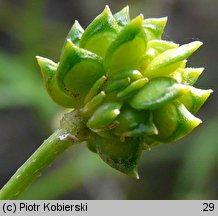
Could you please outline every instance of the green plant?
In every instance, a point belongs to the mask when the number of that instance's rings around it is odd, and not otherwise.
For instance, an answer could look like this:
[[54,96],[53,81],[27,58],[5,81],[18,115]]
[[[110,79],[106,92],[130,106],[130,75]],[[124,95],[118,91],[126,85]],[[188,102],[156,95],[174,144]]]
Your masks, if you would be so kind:
[[201,120],[194,116],[209,96],[212,90],[203,90],[192,87],[202,72],[204,68],[186,68],[187,58],[201,46],[202,42],[196,41],[181,46],[175,43],[161,39],[168,18],[162,18],[144,19],[142,14],[131,21],[127,7],[112,16],[108,6],[84,31],[76,20],[64,43],[60,58],[60,62],[56,63],[43,57],[37,57],[43,76],[45,85],[50,96],[56,103],[64,107],[74,109],[69,113],[65,114],[61,122],[59,130],[49,137],[19,170],[14,175],[0,192],[0,199],[15,199],[57,156],[74,143],[86,142],[90,150],[100,155],[103,160],[112,167],[134,178],[138,178],[137,167],[139,159],[143,150],[147,150],[154,146],[164,143],[177,141],[188,134],[201,123]]

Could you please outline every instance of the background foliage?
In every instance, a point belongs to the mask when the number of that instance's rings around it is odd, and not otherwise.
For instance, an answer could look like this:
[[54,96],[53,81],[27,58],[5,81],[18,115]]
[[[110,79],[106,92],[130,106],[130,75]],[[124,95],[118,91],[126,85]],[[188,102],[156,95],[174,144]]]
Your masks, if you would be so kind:
[[129,4],[131,18],[142,12],[145,17],[157,17],[168,16],[168,23],[164,36],[167,40],[172,40],[178,43],[186,43],[198,39],[204,41],[204,46],[190,58],[190,66],[195,65],[200,67],[205,66],[205,71],[196,85],[200,88],[212,88],[214,93],[198,114],[205,122],[190,135],[181,141],[174,144],[166,144],[144,153],[139,170],[140,180],[134,180],[124,176],[106,165],[95,155],[87,150],[85,146],[75,147],[69,150],[57,161],[22,195],[21,199],[218,199],[217,179],[218,175],[218,141],[217,137],[218,125],[217,71],[217,53],[218,47],[217,38],[218,2],[214,0],[208,0],[205,7],[205,0],[138,0],[130,1],[82,0],[78,1],[70,0],[59,1],[55,0],[0,0],[0,138],[0,186],[2,186],[15,171],[31,154],[51,132],[55,128],[63,110],[55,105],[47,95],[42,83],[42,79],[35,59],[36,55],[48,57],[55,60],[59,59],[59,53],[66,35],[75,19],[79,20],[82,26],[86,27],[96,15],[100,13],[107,3],[114,12]]

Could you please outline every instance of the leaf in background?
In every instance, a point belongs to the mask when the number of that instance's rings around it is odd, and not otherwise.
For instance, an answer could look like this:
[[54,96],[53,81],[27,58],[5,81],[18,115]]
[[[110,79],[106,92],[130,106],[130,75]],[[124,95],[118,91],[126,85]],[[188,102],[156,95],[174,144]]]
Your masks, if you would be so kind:
[[96,154],[91,153],[87,150],[80,152],[76,152],[74,148],[72,153],[72,151],[67,152],[72,156],[67,155],[69,159],[65,161],[58,167],[52,170],[48,173],[44,175],[29,187],[18,199],[25,200],[33,199],[37,200],[44,199],[48,200],[57,199],[87,183],[92,178],[102,173],[105,175],[108,171],[112,175],[114,175],[113,169],[108,168],[108,166],[100,160]]
[[40,116],[46,119],[50,119],[54,115],[58,109],[56,105],[50,100],[44,90],[41,78],[35,73],[30,73],[35,69],[26,67],[14,58],[7,54],[0,51],[0,109],[12,108],[19,107],[30,107],[36,109]]
[[198,136],[195,136],[187,152],[180,170],[179,171],[177,181],[175,185],[174,192],[174,199],[207,199],[211,198],[209,192],[213,192],[213,189],[210,184],[207,184],[209,179],[212,177],[212,173],[217,165],[218,159],[217,155],[218,149],[217,137],[218,125],[218,119],[217,117],[212,120],[206,124],[204,124],[199,132]]

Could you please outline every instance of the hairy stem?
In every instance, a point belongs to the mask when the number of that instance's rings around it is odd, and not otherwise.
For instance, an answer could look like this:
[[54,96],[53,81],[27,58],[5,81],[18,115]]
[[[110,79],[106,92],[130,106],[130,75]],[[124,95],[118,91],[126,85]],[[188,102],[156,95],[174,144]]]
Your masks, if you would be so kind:
[[60,154],[74,143],[78,141],[77,138],[72,135],[63,129],[60,129],[55,132],[46,140],[43,143],[33,154],[17,171],[0,191],[0,200],[6,200],[17,199],[20,194],[34,181],[34,179],[42,173]]

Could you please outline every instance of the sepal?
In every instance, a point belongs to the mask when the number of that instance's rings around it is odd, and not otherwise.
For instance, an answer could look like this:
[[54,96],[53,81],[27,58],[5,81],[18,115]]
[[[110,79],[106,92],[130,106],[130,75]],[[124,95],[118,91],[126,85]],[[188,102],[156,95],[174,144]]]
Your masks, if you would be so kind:
[[138,162],[142,152],[142,146],[138,139],[128,138],[127,138],[122,142],[119,138],[119,137],[108,139],[97,137],[96,142],[97,152],[102,159],[104,161],[110,166],[131,177],[134,178],[138,179],[139,178],[137,170]]
[[108,6],[106,6],[104,10],[99,16],[94,19],[90,25],[86,28],[85,32],[84,32],[80,42],[80,47],[81,47],[94,53],[104,58],[106,51],[111,43],[115,38],[117,35],[119,31],[119,27],[110,10]]
[[121,11],[120,11],[113,15],[117,23],[121,28],[127,25],[130,21],[129,10],[129,6],[124,7]]
[[132,70],[136,69],[140,61],[146,50],[147,41],[146,40],[146,36],[142,26],[143,17],[144,16],[140,15],[133,20],[127,25],[122,29],[116,38],[111,44],[108,49],[105,58],[105,68],[108,73],[109,77],[119,71],[126,70]]
[[58,64],[48,59],[38,56],[36,57],[41,70],[44,81],[47,91],[50,96],[54,101],[55,102],[61,106],[67,108],[74,108],[78,107],[78,101],[66,94],[60,89],[57,83],[56,74]]
[[190,113],[184,105],[179,102],[175,101],[176,102],[166,104],[166,105],[159,109],[153,111],[153,119],[159,133],[156,135],[152,136],[152,138],[158,141],[163,142],[173,142],[178,140],[187,135],[196,127],[202,122],[201,120]]
[[105,103],[99,107],[97,109],[90,118],[87,123],[87,126],[94,131],[97,129],[101,129],[106,127],[110,125],[120,113],[120,110],[122,106],[122,103],[118,102],[107,102],[109,103]]
[[189,87],[188,86],[177,83],[174,79],[166,77],[159,77],[153,79],[149,82],[143,87],[135,94],[130,101],[130,105],[134,108],[140,110],[151,110],[160,108],[160,107],[169,102],[174,100],[182,95],[187,93],[189,91]]
[[213,91],[211,89],[207,90],[198,89],[193,87],[190,87],[190,91],[183,95],[179,100],[180,102],[184,104],[189,111],[194,114],[196,114],[208,98]]
[[79,101],[83,101],[90,89],[97,80],[104,75],[104,70],[102,60],[102,58],[93,53],[89,52],[76,46],[69,40],[68,40],[64,49],[64,51],[57,70],[57,81],[60,88],[67,94]]
[[139,137],[145,135],[151,135],[156,134],[158,133],[157,129],[154,124],[152,118],[152,113],[149,111],[138,111],[130,107],[126,107],[122,109],[121,110],[121,114],[117,117],[116,121],[118,122],[118,126],[113,129],[114,133],[118,136],[125,138],[126,137]]
[[204,69],[205,68],[180,68],[171,74],[169,76],[177,80],[177,82],[187,85],[191,85],[191,86],[195,84],[195,83],[198,79],[199,77],[202,73]]
[[163,32],[167,22],[167,17],[163,17],[161,18],[152,18],[144,19],[143,22],[143,26],[147,36],[148,40],[148,41],[156,39],[161,39]]
[[178,68],[180,67],[181,63],[185,60],[203,44],[199,41],[195,41],[188,44],[183,45],[177,48],[171,49],[168,50],[155,57],[148,65],[146,69],[143,73],[146,77],[151,78],[168,75],[173,72]]

